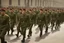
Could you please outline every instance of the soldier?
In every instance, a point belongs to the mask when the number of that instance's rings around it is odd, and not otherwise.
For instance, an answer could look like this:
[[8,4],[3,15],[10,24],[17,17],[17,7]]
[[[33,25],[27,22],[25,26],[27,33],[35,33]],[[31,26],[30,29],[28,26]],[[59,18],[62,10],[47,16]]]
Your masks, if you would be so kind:
[[33,18],[34,23],[32,24],[37,25],[37,15],[38,15],[40,11],[37,9],[33,9],[34,14],[33,15],[34,20]]
[[33,19],[33,13],[31,9],[30,9],[27,14],[28,14],[28,23],[29,21],[28,26],[29,30],[28,37],[29,39],[31,35],[32,37],[32,31],[33,21],[32,17]]
[[19,34],[20,32],[21,34],[21,28],[20,30],[21,26],[21,20],[20,22],[22,15],[22,9],[20,9],[17,15],[17,33],[16,35],[18,38]]
[[9,13],[10,21],[10,22],[11,34],[13,34],[14,30],[15,29],[13,29],[16,23],[16,15],[12,9],[10,9],[10,15]]
[[9,17],[6,13],[5,15],[5,10],[2,9],[0,16],[0,33],[1,43],[8,43],[5,41],[5,37],[6,33],[9,29],[8,26],[9,28]]
[[53,27],[55,26],[56,16],[55,11],[51,12],[51,31],[53,31]]
[[50,23],[50,15],[48,11],[46,9],[45,12],[45,21],[44,19],[45,23],[45,27],[46,27],[45,33],[48,33],[48,27]]
[[40,32],[40,37],[42,37],[43,28],[44,24],[44,16],[43,11],[44,10],[40,9],[40,12],[37,17],[37,22]]
[[56,22],[55,30],[59,30],[61,22],[64,21],[60,18],[63,16],[62,12],[58,12],[57,11]]
[[27,27],[28,20],[26,14],[26,9],[23,9],[22,12],[22,16],[20,20],[21,29],[21,33],[23,36],[22,42],[25,42],[26,34],[26,30],[28,26]]
[[16,16],[16,26],[18,24],[20,13],[19,9],[14,9],[14,12]]
[[[6,11],[7,16],[8,15],[9,17],[10,12],[8,8]],[[10,26],[10,16],[9,18],[9,27],[8,34],[9,36]]]

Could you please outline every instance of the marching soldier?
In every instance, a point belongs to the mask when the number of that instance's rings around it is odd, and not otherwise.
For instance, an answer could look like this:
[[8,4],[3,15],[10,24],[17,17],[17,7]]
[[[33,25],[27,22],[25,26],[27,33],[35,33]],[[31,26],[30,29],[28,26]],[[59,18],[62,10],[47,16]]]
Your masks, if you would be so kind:
[[28,21],[26,13],[26,9],[23,9],[22,12],[22,16],[20,20],[21,29],[21,33],[23,36],[22,42],[25,42],[26,34],[26,30],[28,26],[27,25]]
[[51,11],[51,31],[53,31],[53,27],[55,26],[56,19],[56,15],[54,10],[52,13]]
[[16,15],[12,9],[10,9],[10,15],[9,13],[10,21],[10,22],[11,34],[13,34],[14,30],[15,29],[13,29],[16,23]]
[[22,9],[20,9],[17,15],[17,33],[16,35],[18,38],[19,34],[20,32],[21,34],[21,28],[20,30],[21,26],[21,20],[20,22],[22,15]]
[[57,12],[56,21],[56,23],[55,30],[59,30],[62,20],[61,18],[63,15],[63,13],[61,12]]
[[40,32],[40,37],[42,37],[43,28],[44,24],[44,16],[43,11],[44,10],[40,9],[40,12],[37,17],[37,22]]
[[32,31],[33,21],[32,17],[33,19],[33,13],[31,9],[30,9],[27,14],[28,14],[28,23],[29,21],[28,26],[29,30],[28,37],[29,39],[31,35],[32,37]]
[[[9,17],[10,12],[8,8],[6,11],[7,16],[8,15]],[[10,16],[9,18],[9,27],[8,34],[9,36],[10,26]]]
[[45,21],[44,19],[45,23],[45,29],[46,27],[45,33],[48,33],[48,27],[50,23],[50,15],[48,11],[46,10],[44,14],[45,14]]
[[0,33],[1,43],[8,43],[5,41],[5,37],[6,33],[9,29],[8,26],[9,28],[9,17],[6,13],[5,15],[5,10],[2,9],[0,16]]

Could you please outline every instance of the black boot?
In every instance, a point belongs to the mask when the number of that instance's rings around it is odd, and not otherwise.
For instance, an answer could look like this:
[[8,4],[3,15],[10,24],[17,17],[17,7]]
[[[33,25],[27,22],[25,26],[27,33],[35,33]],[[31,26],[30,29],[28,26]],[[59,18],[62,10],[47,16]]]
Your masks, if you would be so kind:
[[1,36],[1,43],[8,43],[6,42],[4,37],[2,38]]
[[17,33],[16,35],[17,39],[19,36]]
[[48,33],[48,25],[46,28],[45,34]]
[[42,36],[42,32],[43,28],[42,30],[43,26],[41,25],[39,25],[40,35],[41,38]]
[[7,43],[5,40],[4,43]]
[[12,36],[14,31],[14,30],[12,28],[11,33]]
[[26,42],[25,41],[25,38],[23,38],[22,43]]

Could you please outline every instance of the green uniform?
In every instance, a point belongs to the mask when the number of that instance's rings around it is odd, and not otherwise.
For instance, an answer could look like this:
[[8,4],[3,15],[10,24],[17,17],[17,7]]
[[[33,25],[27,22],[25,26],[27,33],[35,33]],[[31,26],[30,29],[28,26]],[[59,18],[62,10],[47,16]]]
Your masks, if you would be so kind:
[[[10,16],[9,18],[9,27],[8,34],[9,36],[10,26]],[[8,9],[6,12],[6,13],[9,17],[10,12]]]
[[63,20],[61,18],[63,15],[61,11],[61,13],[57,12],[56,21],[56,23],[55,30],[59,30],[61,23]]
[[42,29],[44,25],[44,17],[45,17],[43,13],[39,13],[41,14],[38,14],[37,18],[37,22],[40,32],[40,38],[42,35],[42,30],[44,29]]
[[26,32],[26,30],[28,26],[27,23],[28,25],[28,15],[27,17],[26,13],[22,14],[21,15],[21,16],[19,24],[21,27],[21,33],[23,36],[22,42],[25,42]]
[[29,34],[28,32],[28,37],[29,39],[31,35],[32,37],[32,27],[34,23],[33,19],[31,18],[33,18],[33,14],[29,12],[27,12],[28,22],[29,22],[28,24]]
[[15,29],[13,29],[16,23],[16,14],[14,12],[10,12],[9,16],[10,18],[10,22],[11,34],[13,34],[14,30]]
[[21,28],[20,30],[21,26],[21,21],[20,21],[22,16],[23,15],[19,12],[16,17],[17,23],[17,32],[16,36],[18,37],[20,32],[21,32]]
[[48,31],[48,27],[50,23],[50,16],[49,12],[46,12],[45,15],[45,26],[46,28],[45,33],[49,32]]
[[9,16],[5,14],[6,15],[0,15],[0,33],[1,43],[5,43],[5,37],[6,33],[9,29]]
[[37,22],[37,17],[40,12],[41,11],[37,10],[33,12],[35,12],[34,15],[33,19],[34,17],[34,23],[36,26]]
[[16,18],[15,16],[16,20],[16,24],[18,24],[20,16],[20,12],[17,10],[14,11]]
[[56,18],[57,14],[54,12],[52,12],[51,17],[51,28],[52,26],[51,30],[52,32],[54,25],[55,27]]

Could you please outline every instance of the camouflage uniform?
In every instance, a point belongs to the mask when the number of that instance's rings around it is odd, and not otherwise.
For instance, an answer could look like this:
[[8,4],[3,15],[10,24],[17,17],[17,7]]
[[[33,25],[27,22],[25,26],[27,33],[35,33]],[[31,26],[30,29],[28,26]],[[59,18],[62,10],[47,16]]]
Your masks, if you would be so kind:
[[19,33],[21,33],[21,28],[20,30],[21,26],[21,22],[20,20],[22,16],[22,15],[19,11],[16,17],[17,23],[17,32],[16,36],[18,37]]
[[5,43],[5,37],[6,33],[9,29],[9,17],[6,13],[5,15],[0,15],[0,33],[1,43]]
[[56,23],[55,30],[59,30],[61,22],[62,22],[61,17],[63,16],[62,13],[63,12],[57,12],[56,21]]
[[11,34],[13,34],[14,30],[15,29],[13,29],[16,23],[16,14],[14,12],[10,12],[9,16],[10,18],[10,22]]
[[[9,27],[8,34],[9,36],[10,26],[10,16],[9,18]],[[6,12],[6,13],[9,17],[10,12],[8,9]]]
[[28,37],[29,39],[31,35],[32,37],[32,31],[33,21],[32,17],[33,19],[33,13],[31,12],[32,13],[28,12],[27,14],[28,16],[28,20],[29,24],[28,22],[29,34],[28,32]]
[[22,42],[25,42],[26,32],[26,30],[28,26],[27,23],[28,25],[28,19],[26,13],[25,13],[21,15],[21,18],[19,24],[20,22],[21,29],[21,33],[23,36]]
[[53,31],[53,26],[54,28],[56,20],[56,16],[57,16],[55,12],[52,12],[51,17],[51,28],[52,26],[51,31]]
[[45,21],[44,19],[45,23],[45,27],[46,27],[45,33],[49,32],[48,31],[48,26],[50,23],[50,16],[49,12],[45,12],[44,16],[45,14]]
[[42,35],[42,30],[44,29],[42,29],[44,25],[44,17],[45,17],[43,13],[39,13],[37,17],[37,22],[40,32],[40,38]]

